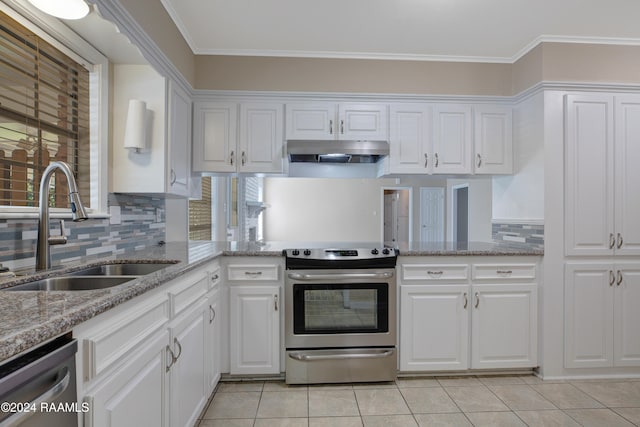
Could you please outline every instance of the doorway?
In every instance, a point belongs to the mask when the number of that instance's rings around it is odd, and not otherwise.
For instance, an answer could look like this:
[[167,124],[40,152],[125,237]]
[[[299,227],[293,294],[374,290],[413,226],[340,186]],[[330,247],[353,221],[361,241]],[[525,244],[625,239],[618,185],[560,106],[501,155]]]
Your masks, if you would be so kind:
[[412,204],[411,202],[412,188],[383,188],[383,242],[396,246],[399,242],[411,243],[412,239],[411,233],[412,225]]
[[468,242],[468,229],[469,225],[468,208],[468,184],[463,184],[452,187],[452,211],[453,215],[452,222],[452,240],[459,243],[464,242],[464,243]]
[[445,189],[441,187],[420,187],[420,241],[425,242],[443,242],[445,233],[444,219],[445,215],[444,203]]

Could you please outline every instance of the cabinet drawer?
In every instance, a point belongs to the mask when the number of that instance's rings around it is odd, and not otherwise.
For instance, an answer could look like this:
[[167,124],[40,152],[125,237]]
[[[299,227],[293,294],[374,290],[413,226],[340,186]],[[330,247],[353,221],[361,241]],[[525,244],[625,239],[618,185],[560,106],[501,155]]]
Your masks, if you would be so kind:
[[88,381],[100,374],[121,358],[125,357],[146,338],[166,325],[169,318],[169,303],[165,298],[148,304],[138,306],[125,315],[115,324],[109,323],[109,327],[103,329],[97,333],[83,340],[84,368],[84,381]]
[[533,280],[536,276],[536,264],[474,264],[472,267],[472,278],[475,280],[482,280],[486,279],[491,280],[512,279],[525,280]]
[[185,287],[170,290],[168,294],[171,308],[171,316],[173,317],[177,316],[187,308],[194,304],[198,299],[203,297],[208,292],[210,279],[209,276],[204,276],[199,279],[193,278],[195,280]]
[[277,281],[279,277],[279,265],[228,265],[228,281]]
[[467,281],[469,276],[467,264],[404,264],[402,267],[402,281],[409,281],[416,280],[425,281],[437,281],[448,280]]

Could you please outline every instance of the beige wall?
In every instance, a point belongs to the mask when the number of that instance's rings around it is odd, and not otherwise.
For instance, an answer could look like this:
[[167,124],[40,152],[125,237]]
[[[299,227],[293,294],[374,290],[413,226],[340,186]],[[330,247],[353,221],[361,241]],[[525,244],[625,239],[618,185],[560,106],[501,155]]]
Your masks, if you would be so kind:
[[127,10],[148,35],[171,61],[187,81],[193,86],[195,79],[195,64],[194,55],[191,49],[166,11],[159,0],[120,0],[120,2]]

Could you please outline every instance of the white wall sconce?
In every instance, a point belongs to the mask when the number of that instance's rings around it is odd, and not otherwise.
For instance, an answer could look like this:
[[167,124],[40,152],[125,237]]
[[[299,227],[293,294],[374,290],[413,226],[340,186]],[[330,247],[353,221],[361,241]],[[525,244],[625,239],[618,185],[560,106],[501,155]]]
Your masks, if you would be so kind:
[[134,150],[135,153],[139,153],[146,148],[146,129],[147,125],[146,120],[146,102],[138,100],[132,99],[129,103],[125,127],[124,138],[124,148]]
[[83,0],[28,0],[31,4],[40,10],[52,16],[63,19],[74,20],[83,18],[89,14],[90,9],[87,3]]

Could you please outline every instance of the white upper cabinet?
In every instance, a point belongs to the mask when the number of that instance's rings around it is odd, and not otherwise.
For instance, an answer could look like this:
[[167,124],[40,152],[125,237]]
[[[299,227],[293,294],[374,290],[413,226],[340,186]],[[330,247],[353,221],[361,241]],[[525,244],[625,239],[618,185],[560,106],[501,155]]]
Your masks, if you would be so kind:
[[240,157],[237,171],[244,172],[268,172],[279,173],[283,172],[283,105],[276,103],[242,103],[240,107],[240,138],[239,145]]
[[[125,65],[115,64],[113,75],[113,126],[112,169],[110,191],[126,193],[161,193],[189,197],[190,165],[192,103],[189,94],[178,85],[160,75],[149,65]],[[144,148],[136,152],[124,148],[124,137],[129,100],[139,100],[145,102],[146,108],[145,135]],[[140,179],[151,175],[155,179]]]
[[288,103],[286,107],[286,140],[332,140],[336,139],[349,140],[388,140],[388,113],[386,104],[328,103]]
[[283,173],[283,104],[275,103],[247,103],[239,104],[231,102],[196,102],[194,110],[194,150],[193,158],[194,170],[202,172],[248,172]]
[[435,104],[433,108],[433,173],[468,174],[472,172],[471,161],[472,148],[471,107],[466,105],[446,104]]
[[512,109],[508,107],[504,107],[487,105],[483,105],[474,107],[474,145],[475,149],[474,168],[476,174],[509,174],[513,173],[512,131]]
[[640,171],[637,166],[640,161],[640,124],[640,96],[615,97],[607,94],[577,94],[566,96],[566,148],[565,249],[567,255],[640,255],[640,203],[640,192],[636,189],[640,178]]
[[390,105],[390,148],[389,163],[390,173],[430,173],[433,168],[433,159],[431,143],[431,109],[428,105],[413,104],[399,105]]

